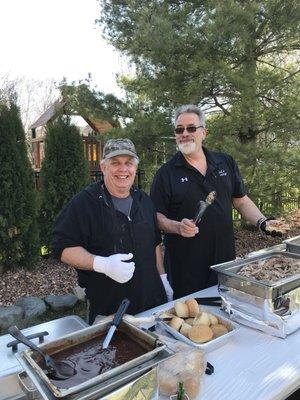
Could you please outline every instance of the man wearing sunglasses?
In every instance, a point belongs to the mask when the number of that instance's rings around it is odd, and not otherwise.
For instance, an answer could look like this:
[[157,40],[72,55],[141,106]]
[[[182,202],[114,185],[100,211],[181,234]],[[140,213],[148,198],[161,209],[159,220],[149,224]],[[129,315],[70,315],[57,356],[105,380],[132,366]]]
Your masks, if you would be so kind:
[[[270,234],[267,228],[269,222],[246,194],[245,187],[237,165],[233,158],[228,154],[210,151],[202,145],[207,133],[204,114],[199,108],[193,105],[186,105],[179,108],[175,117],[175,138],[179,150],[174,157],[162,166],[155,175],[151,190],[151,196],[157,210],[159,228],[165,235],[165,264],[174,292],[174,298],[178,298],[216,284],[217,280],[215,272],[210,270],[211,265],[235,259],[234,235],[232,217],[232,206],[238,210],[245,219],[257,226],[266,233]],[[217,194],[216,200],[206,210],[200,222],[196,224],[194,220],[200,200],[205,201],[207,194],[215,190]]]

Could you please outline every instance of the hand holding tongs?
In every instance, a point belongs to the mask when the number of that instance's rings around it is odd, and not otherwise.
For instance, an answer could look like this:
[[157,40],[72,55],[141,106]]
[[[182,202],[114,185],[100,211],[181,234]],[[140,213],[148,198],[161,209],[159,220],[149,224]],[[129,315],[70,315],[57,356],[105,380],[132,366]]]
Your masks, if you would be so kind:
[[199,202],[197,211],[193,220],[196,225],[200,222],[202,217],[208,206],[212,204],[215,200],[217,195],[216,191],[211,191],[206,198],[206,200],[205,201],[201,200]]

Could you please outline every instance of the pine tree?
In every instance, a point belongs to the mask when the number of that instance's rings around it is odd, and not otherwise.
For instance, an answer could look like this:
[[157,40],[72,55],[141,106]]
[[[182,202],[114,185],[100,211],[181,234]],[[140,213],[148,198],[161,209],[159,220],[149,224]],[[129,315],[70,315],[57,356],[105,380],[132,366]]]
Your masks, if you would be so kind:
[[47,131],[45,143],[45,157],[42,164],[41,173],[42,184],[41,197],[41,222],[40,227],[42,244],[49,247],[52,232],[55,221],[59,213],[68,201],[89,182],[88,169],[87,163],[84,157],[83,144],[78,129],[73,125],[71,125],[69,119],[61,116],[47,126]]
[[5,267],[10,267],[18,265],[27,266],[32,266],[38,255],[37,205],[34,185],[33,174],[28,157],[25,139],[25,135],[17,106],[13,102],[10,105],[0,104],[0,188],[0,263]]
[[136,111],[126,128],[139,133],[134,135],[144,142],[152,135],[151,151],[159,156],[166,147],[166,153],[174,150],[174,140],[169,140],[172,133],[158,117],[153,118],[154,113],[171,118],[178,105],[193,103],[201,106],[206,112],[208,129],[207,144],[209,148],[230,153],[237,160],[250,196],[258,204],[262,201],[268,205],[268,214],[276,214],[280,207],[274,205],[288,195],[295,198],[299,196],[299,75],[299,3],[295,0],[255,0],[251,1],[231,0],[198,1],[146,0],[134,0],[127,2],[103,0],[99,20],[110,43],[130,58],[135,67],[135,77],[118,77]]

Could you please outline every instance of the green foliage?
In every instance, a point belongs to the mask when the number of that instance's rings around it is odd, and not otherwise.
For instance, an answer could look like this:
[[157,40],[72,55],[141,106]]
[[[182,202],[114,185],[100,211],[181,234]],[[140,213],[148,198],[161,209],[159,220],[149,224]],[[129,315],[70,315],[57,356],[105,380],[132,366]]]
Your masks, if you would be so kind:
[[300,181],[299,172],[300,159],[299,144],[287,132],[285,137],[281,138],[275,135],[266,135],[261,132],[256,142],[241,143],[238,139],[230,130],[234,122],[223,116],[219,115],[209,119],[209,127],[207,139],[207,146],[216,150],[230,153],[236,160],[242,173],[249,195],[254,202],[268,214],[273,214],[278,215],[284,210],[283,203],[288,198],[293,198],[297,199],[299,196]]
[[120,127],[119,120],[123,113],[123,109],[124,105],[122,101],[118,99],[112,94],[106,94],[91,87],[91,77],[83,82],[81,80],[77,83],[67,84],[66,81],[61,82],[60,89],[62,95],[67,101],[66,110],[69,115],[79,115],[89,120],[104,120],[110,122],[113,127]]
[[18,109],[14,103],[8,105],[0,104],[0,157],[1,163],[0,176],[0,263],[5,267],[10,267],[18,265],[27,266],[31,266],[38,255],[37,207],[33,177],[33,172],[30,165],[25,140],[25,136]]
[[295,0],[284,1],[272,0],[245,2],[238,0],[194,2],[155,0],[157,1],[135,1],[127,2],[103,1],[103,10],[100,22],[104,25],[107,38],[119,49],[124,51],[131,57],[137,68],[137,75],[128,88],[139,95],[146,92],[153,105],[169,109],[181,104],[190,103],[201,104],[207,109],[220,110],[223,114],[228,115],[233,112],[238,116],[234,132],[242,142],[252,141],[262,129],[269,129],[268,125],[261,127],[260,122],[261,109],[273,107],[280,102],[283,106],[294,93],[290,93],[297,71],[296,62],[288,64],[288,57],[298,48],[299,8]]
[[58,117],[55,121],[47,126],[47,131],[45,143],[45,157],[42,164],[41,173],[42,184],[41,197],[41,218],[40,222],[41,238],[41,244],[49,246],[51,233],[56,219],[59,213],[66,203],[89,182],[88,168],[87,163],[84,157],[83,144],[77,128],[69,123],[68,117]]
[[[299,168],[299,85],[297,59],[299,55],[299,3],[295,0],[270,0],[245,2],[240,0],[177,1],[165,0],[123,2],[104,0],[99,23],[103,25],[107,39],[118,49],[130,57],[136,68],[136,76],[131,79],[124,77],[119,80],[127,94],[127,101],[133,111],[126,133],[137,130],[133,140],[141,138],[141,142],[147,143],[145,127],[152,113],[157,113],[162,115],[151,119],[152,148],[161,147],[165,137],[172,135],[162,128],[160,117],[170,126],[173,109],[182,104],[192,103],[202,106],[208,115],[209,136],[207,142],[210,148],[228,152],[236,158],[253,199],[259,201],[262,196],[267,197],[275,210],[279,198],[287,193],[298,196],[299,180],[297,172]],[[168,151],[174,148],[173,142],[166,140]],[[149,153],[148,160],[154,155]]]

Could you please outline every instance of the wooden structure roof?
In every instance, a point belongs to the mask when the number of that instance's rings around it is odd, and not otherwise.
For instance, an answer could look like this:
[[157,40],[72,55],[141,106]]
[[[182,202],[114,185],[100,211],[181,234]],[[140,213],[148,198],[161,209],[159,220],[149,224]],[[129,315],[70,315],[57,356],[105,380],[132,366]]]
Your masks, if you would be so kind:
[[[67,103],[67,100],[59,99],[54,102],[32,125],[30,127],[31,130],[40,127],[44,126],[50,121],[56,117],[57,113],[61,110],[63,110]],[[113,128],[113,126],[110,122],[99,119],[92,118],[81,115],[81,116],[93,130],[98,133],[103,133]]]

